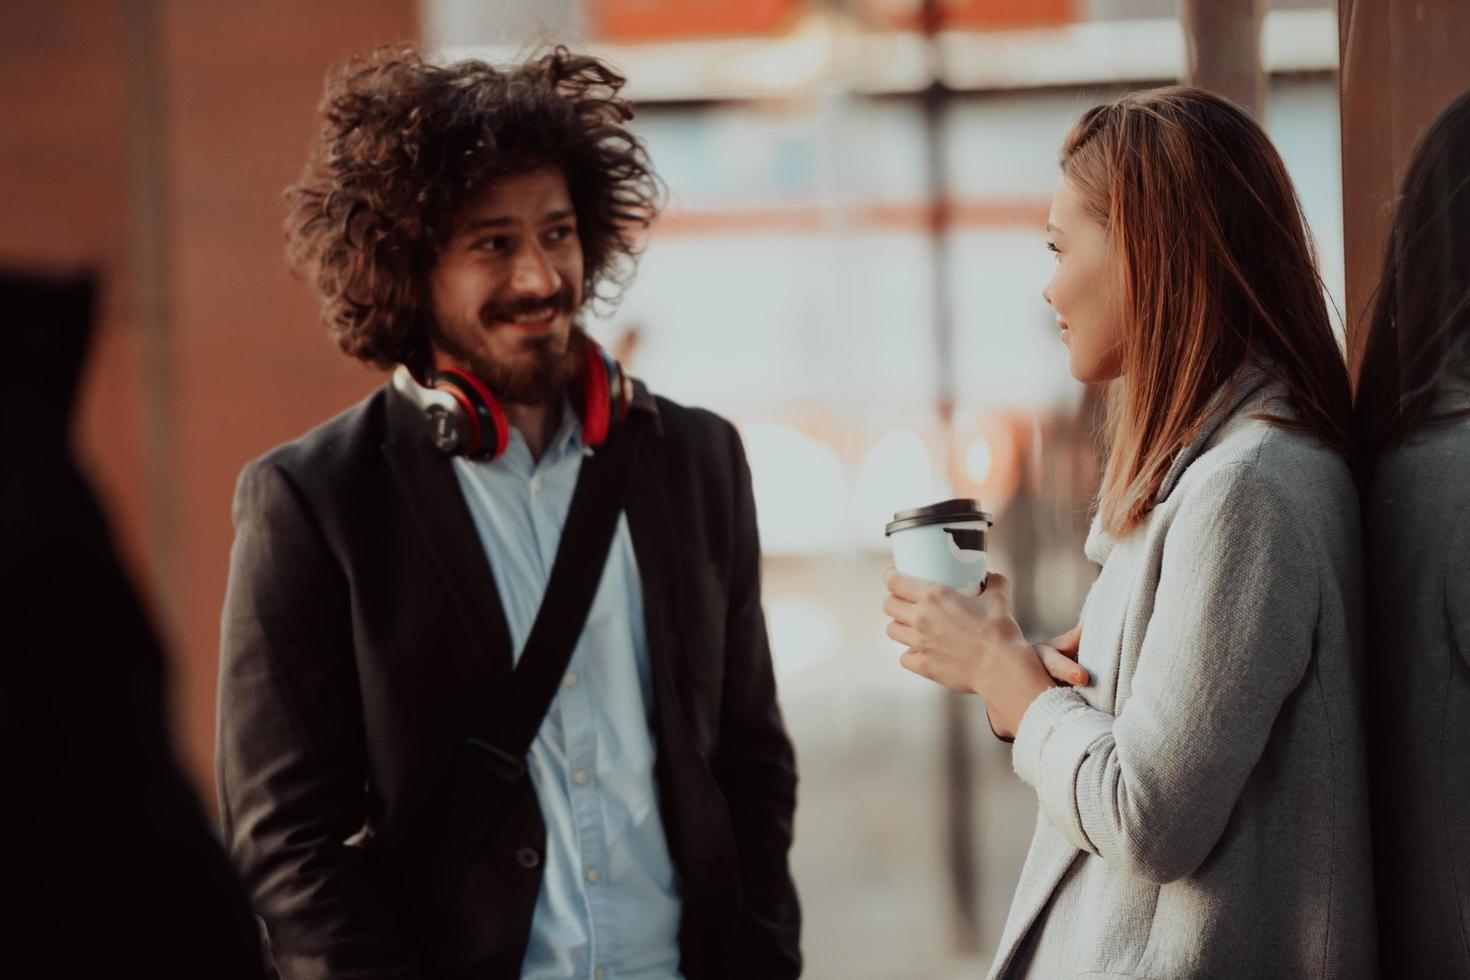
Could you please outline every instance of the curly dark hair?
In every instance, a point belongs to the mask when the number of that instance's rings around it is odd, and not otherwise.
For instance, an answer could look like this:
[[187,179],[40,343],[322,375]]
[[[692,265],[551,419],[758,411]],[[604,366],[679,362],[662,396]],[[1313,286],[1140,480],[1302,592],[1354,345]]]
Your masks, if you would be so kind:
[[660,210],[664,193],[641,141],[624,126],[634,116],[629,102],[618,94],[625,80],[602,61],[558,47],[515,67],[499,68],[471,59],[448,65],[429,64],[413,48],[381,48],[347,62],[329,75],[319,111],[322,128],[302,178],[285,191],[290,210],[286,225],[288,263],[313,285],[323,302],[323,319],[345,353],[385,368],[397,362],[421,366],[427,357],[430,316],[426,280],[460,206],[489,180],[550,165],[563,172],[576,213],[584,260],[583,301],[615,303],[634,272],[644,232]]

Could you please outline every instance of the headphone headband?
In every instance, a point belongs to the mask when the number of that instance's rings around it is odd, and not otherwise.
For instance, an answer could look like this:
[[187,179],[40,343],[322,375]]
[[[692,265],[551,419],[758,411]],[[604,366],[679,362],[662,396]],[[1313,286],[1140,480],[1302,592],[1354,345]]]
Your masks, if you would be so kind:
[[[392,386],[424,412],[431,440],[443,453],[485,461],[497,459],[509,443],[509,424],[498,399],[478,377],[457,368],[429,372],[422,383],[405,365],[399,365],[393,373]],[[579,332],[573,342],[585,345],[581,364],[573,385],[573,402],[582,423],[584,443],[598,447],[625,421],[631,404],[631,383],[620,366],[595,340]]]

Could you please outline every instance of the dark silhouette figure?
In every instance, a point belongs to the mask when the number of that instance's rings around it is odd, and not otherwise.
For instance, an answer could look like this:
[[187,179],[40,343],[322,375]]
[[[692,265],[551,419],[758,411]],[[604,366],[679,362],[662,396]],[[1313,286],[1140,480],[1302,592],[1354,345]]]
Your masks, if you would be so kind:
[[1368,608],[1374,803],[1374,854],[1384,976],[1470,976],[1470,759],[1463,750],[1470,739],[1470,92],[1446,106],[1426,132],[1414,154],[1397,201],[1371,321],[1356,401],[1359,443],[1367,467],[1364,518],[1370,602]]
[[5,623],[0,658],[0,772],[5,773],[0,835],[10,907],[2,921],[8,966],[30,962],[18,975],[55,977],[241,980],[262,977],[258,933],[245,900],[193,793],[177,767],[167,733],[164,658],[152,628],[116,557],[104,516],[74,460],[68,442],[74,399],[89,333],[93,288],[89,280],[48,281],[0,273],[9,369],[0,395],[0,622]]

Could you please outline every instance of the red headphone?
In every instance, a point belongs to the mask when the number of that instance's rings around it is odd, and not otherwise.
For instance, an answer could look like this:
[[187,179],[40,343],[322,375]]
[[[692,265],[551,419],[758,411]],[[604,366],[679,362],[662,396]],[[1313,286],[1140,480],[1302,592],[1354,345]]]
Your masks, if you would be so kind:
[[[428,373],[423,384],[402,364],[394,371],[393,386],[423,410],[431,426],[431,437],[441,451],[485,462],[499,457],[509,443],[509,425],[499,401],[484,383],[466,371],[452,368]],[[572,400],[583,427],[582,439],[587,446],[600,446],[625,419],[632,401],[632,385],[618,363],[590,337],[581,337],[582,361],[572,388]]]

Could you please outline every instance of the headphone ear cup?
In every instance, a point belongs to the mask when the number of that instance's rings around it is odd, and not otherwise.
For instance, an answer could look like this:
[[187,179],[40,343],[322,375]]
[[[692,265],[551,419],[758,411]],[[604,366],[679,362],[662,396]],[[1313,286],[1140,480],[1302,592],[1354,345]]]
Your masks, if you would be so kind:
[[601,347],[589,339],[586,345],[582,399],[584,440],[588,446],[598,446],[605,442],[612,428],[613,416],[611,371],[616,370],[616,365]]
[[485,385],[469,373],[453,368],[430,375],[432,386],[453,396],[467,412],[471,421],[470,427],[475,437],[462,453],[473,459],[484,461],[493,460],[503,453],[509,441],[509,425],[503,410],[494,396]]

